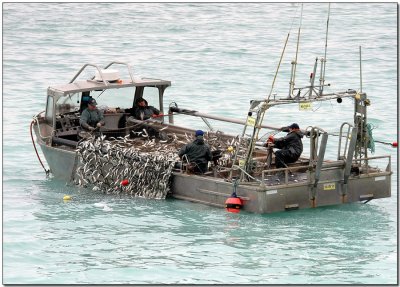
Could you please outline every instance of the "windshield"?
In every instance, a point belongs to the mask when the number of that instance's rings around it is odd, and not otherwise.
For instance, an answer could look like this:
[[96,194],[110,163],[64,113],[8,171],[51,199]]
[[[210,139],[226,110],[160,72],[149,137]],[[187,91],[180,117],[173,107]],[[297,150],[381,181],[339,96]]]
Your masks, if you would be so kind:
[[90,96],[96,99],[99,108],[105,110],[109,108],[120,108],[124,109],[132,107],[135,93],[135,87],[131,88],[119,89],[112,89],[97,91],[91,91]]
[[145,87],[143,93],[143,98],[147,101],[149,106],[152,106],[158,109],[160,109],[159,102],[159,89],[155,87]]
[[50,125],[53,125],[53,97],[49,96],[48,95],[46,108],[45,119],[46,123]]
[[59,98],[56,104],[56,114],[63,114],[73,112],[75,112],[79,110],[79,103],[78,99],[77,94],[73,94],[68,96]]

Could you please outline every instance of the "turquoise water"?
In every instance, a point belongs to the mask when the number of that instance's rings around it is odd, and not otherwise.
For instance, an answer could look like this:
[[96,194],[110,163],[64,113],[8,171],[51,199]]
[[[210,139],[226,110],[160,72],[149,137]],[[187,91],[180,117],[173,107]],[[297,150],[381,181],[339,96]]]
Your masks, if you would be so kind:
[[[3,284],[301,284],[397,284],[397,207],[397,150],[386,145],[376,144],[376,155],[392,155],[392,197],[363,204],[353,204],[267,215],[243,213],[230,214],[221,209],[177,200],[151,200],[105,195],[71,186],[52,178],[46,178],[33,150],[29,133],[29,125],[33,116],[44,109],[46,89],[49,85],[69,82],[84,63],[104,65],[114,60],[132,63],[136,75],[172,80],[172,85],[165,93],[165,106],[175,100],[182,108],[193,108],[204,112],[245,119],[250,99],[265,97],[269,92],[286,36],[290,30],[287,52],[283,60],[274,92],[287,94],[291,62],[294,57],[299,20],[292,17],[301,11],[295,3],[153,3],[3,3]],[[390,143],[397,140],[397,3],[333,3],[331,7],[327,61],[327,81],[331,83],[334,90],[359,89],[359,46],[362,46],[363,91],[368,93],[371,102],[368,117],[375,127],[374,138]],[[296,84],[306,86],[316,56],[323,56],[328,3],[308,3],[304,5]],[[283,106],[267,113],[265,122],[274,125],[284,125],[296,121],[303,127],[313,124],[336,133],[343,121],[352,121],[352,102],[339,106],[333,102],[315,106],[313,111],[306,112]],[[178,117],[176,123],[205,129],[204,123],[196,119]],[[233,133],[240,133],[240,127],[209,121],[215,126]],[[328,147],[327,157],[334,158],[338,149],[334,139]],[[74,199],[68,202],[61,200],[66,193]]]

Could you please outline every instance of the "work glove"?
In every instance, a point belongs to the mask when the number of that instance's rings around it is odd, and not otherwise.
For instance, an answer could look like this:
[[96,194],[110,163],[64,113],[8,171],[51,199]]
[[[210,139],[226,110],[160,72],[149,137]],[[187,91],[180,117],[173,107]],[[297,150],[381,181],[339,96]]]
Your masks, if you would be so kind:
[[289,127],[285,126],[287,127],[281,127],[280,130],[284,132],[289,132]]
[[101,127],[102,125],[102,123],[100,122],[96,124],[97,127]]

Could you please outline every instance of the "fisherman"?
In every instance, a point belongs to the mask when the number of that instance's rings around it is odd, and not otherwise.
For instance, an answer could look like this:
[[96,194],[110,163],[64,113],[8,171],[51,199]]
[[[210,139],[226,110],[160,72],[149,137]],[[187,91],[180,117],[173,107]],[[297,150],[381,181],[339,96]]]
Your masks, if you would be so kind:
[[298,123],[294,123],[289,126],[281,129],[283,131],[288,131],[288,134],[284,137],[275,139],[271,134],[267,141],[266,146],[271,146],[279,149],[275,153],[275,160],[276,168],[283,168],[288,166],[286,164],[296,162],[300,156],[303,150],[303,146],[302,141],[303,134],[300,130]]
[[134,111],[133,110],[133,115],[136,119],[141,120],[146,120],[152,117],[154,118],[155,117],[161,114],[159,110],[152,106],[148,106],[148,104],[146,100],[142,98],[139,98],[136,102],[136,107]]
[[90,98],[88,102],[88,106],[82,113],[80,117],[80,123],[81,127],[89,131],[93,131],[105,125],[104,116],[102,112],[97,108],[97,103],[95,99],[94,98]]
[[197,173],[201,173],[202,174],[206,172],[208,168],[208,161],[212,160],[212,154],[209,146],[204,141],[203,134],[204,136],[203,130],[197,130],[195,133],[195,140],[191,143],[189,143],[182,147],[177,155],[182,159],[186,155],[188,162],[194,166],[193,172]]

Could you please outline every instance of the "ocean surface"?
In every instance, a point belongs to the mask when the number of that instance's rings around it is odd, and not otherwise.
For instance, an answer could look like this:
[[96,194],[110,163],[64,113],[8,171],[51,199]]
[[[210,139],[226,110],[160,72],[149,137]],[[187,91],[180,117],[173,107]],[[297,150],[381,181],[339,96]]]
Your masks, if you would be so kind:
[[[392,155],[392,197],[368,202],[264,215],[245,213],[231,214],[222,209],[176,200],[150,200],[98,193],[46,177],[33,149],[29,129],[32,117],[45,109],[46,90],[49,85],[68,83],[85,62],[103,66],[112,61],[123,61],[132,64],[135,75],[172,80],[172,86],[166,90],[164,107],[175,101],[181,107],[245,120],[250,99],[261,99],[269,94],[287,35],[289,39],[272,94],[287,95],[289,89],[290,63],[295,57],[301,7],[294,3],[3,3],[3,94],[2,101],[3,155],[2,190],[3,240],[2,244],[3,284],[315,284],[398,284],[398,161],[397,150],[388,145],[376,143],[375,155]],[[368,112],[368,121],[374,125],[374,139],[389,143],[396,141],[398,136],[397,53],[397,3],[331,3],[327,51],[326,81],[332,85],[326,90],[341,91],[360,88],[359,46],[362,46],[362,89],[372,100]],[[304,3],[296,80],[296,86],[307,86],[316,57],[324,57],[328,3]],[[287,106],[271,109],[266,114],[265,123],[281,126],[296,122],[302,127],[317,125],[331,132],[338,132],[342,122],[353,120],[353,103],[345,99],[340,106],[335,101],[315,105],[312,111],[303,111]],[[199,118],[177,117],[176,123],[202,129],[207,128]],[[210,121],[215,128],[231,133],[241,133],[241,126]],[[337,141],[333,137],[325,156],[334,159],[337,152]],[[64,195],[70,195],[73,199],[64,203]]]

